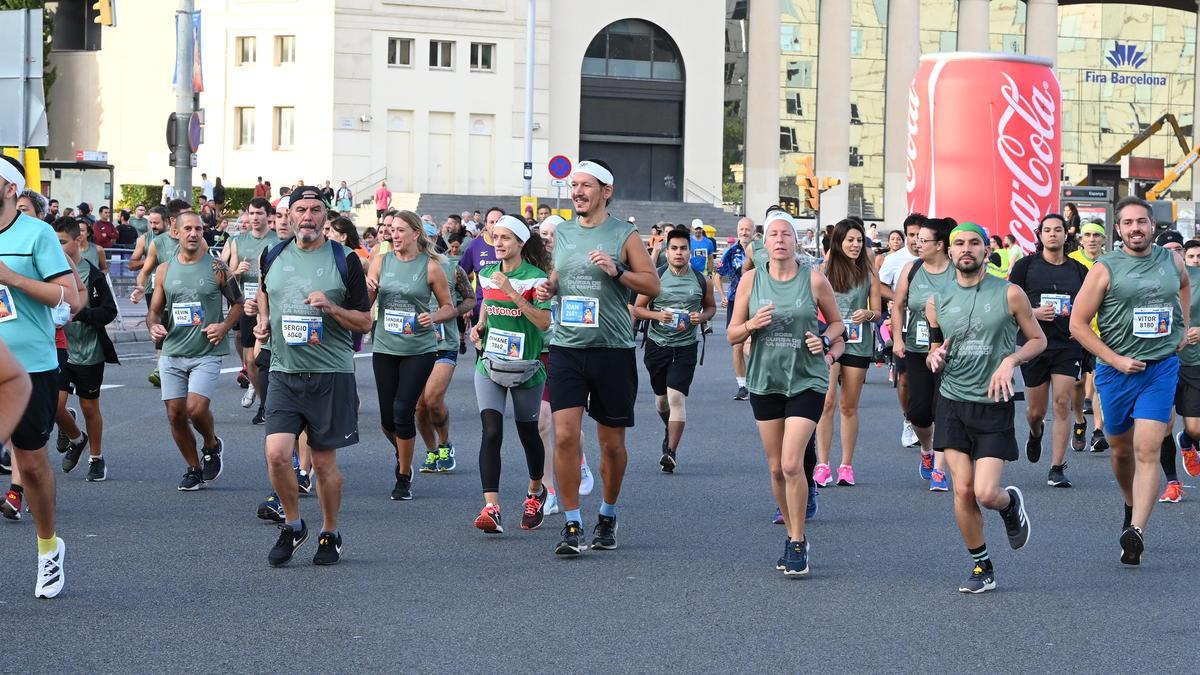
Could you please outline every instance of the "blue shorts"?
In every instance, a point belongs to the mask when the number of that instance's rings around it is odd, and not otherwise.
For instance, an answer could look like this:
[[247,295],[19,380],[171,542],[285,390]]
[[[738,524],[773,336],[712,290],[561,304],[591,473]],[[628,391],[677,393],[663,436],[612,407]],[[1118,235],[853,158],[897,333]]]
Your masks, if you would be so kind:
[[435,364],[447,364],[456,367],[458,355],[458,350],[440,350],[436,352],[436,357]]
[[1131,428],[1135,419],[1145,419],[1168,423],[1175,397],[1179,368],[1179,359],[1173,355],[1160,361],[1148,363],[1145,370],[1139,373],[1127,375],[1106,364],[1097,362],[1094,378],[1104,417],[1104,432],[1109,435],[1121,435]]

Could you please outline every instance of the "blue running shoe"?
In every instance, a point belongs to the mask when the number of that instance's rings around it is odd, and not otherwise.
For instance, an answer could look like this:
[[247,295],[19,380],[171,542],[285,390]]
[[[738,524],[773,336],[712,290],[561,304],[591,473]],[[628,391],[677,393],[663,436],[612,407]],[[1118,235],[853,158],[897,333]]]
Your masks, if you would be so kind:
[[438,446],[438,456],[436,462],[437,471],[441,473],[450,472],[454,471],[456,467],[455,454],[455,449],[452,443],[449,443]]
[[926,454],[922,452],[920,455],[920,460],[919,471],[921,478],[928,481],[932,479],[932,473],[934,469],[934,456],[933,452]]
[[784,519],[780,509],[777,507],[771,523],[775,524],[780,525],[784,524]]
[[808,495],[808,498],[806,510],[806,520],[810,520],[816,517],[819,510],[818,491],[815,489],[810,487]]
[[275,523],[284,523],[285,519],[282,505],[277,495],[274,492],[258,506],[257,513],[258,518]]
[[809,570],[809,561],[808,563],[809,549],[807,538],[799,542],[791,541],[785,557],[785,563],[784,572],[785,576],[803,576],[808,574]]
[[935,469],[931,473],[931,477],[929,491],[948,491],[948,482],[944,471]]

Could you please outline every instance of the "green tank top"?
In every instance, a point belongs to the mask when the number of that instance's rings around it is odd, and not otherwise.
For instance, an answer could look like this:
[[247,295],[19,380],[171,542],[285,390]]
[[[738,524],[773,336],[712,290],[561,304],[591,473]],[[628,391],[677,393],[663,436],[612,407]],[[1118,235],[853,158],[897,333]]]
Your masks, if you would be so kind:
[[250,232],[240,234],[235,237],[239,262],[244,259],[250,263],[250,269],[241,275],[241,281],[244,293],[248,299],[255,297],[249,290],[256,291],[260,281],[259,264],[261,255],[264,250],[277,244],[280,240],[278,236],[274,230],[269,229],[262,238],[257,238]]
[[875,330],[872,324],[855,324],[850,321],[850,316],[857,310],[868,310],[871,281],[869,276],[866,281],[844,293],[834,293],[848,337],[844,353],[850,355],[868,357],[874,356],[874,346]]
[[[1191,291],[1190,316],[1193,323],[1200,321],[1200,267],[1186,267],[1189,278]],[[1187,345],[1179,354],[1181,366],[1195,366],[1200,365],[1200,345]]]
[[271,370],[290,373],[354,373],[352,334],[331,317],[304,303],[311,292],[320,291],[335,305],[343,305],[347,296],[347,289],[333,259],[329,241],[314,251],[306,251],[294,242],[285,247],[271,265],[263,289],[268,293],[271,333]]
[[635,231],[633,225],[618,220],[610,215],[604,223],[594,227],[584,227],[575,219],[558,224],[553,264],[558,275],[557,323],[552,340],[553,346],[573,348],[634,348],[632,323],[628,308],[629,293],[625,286],[591,263],[589,256],[592,251],[601,250],[619,261],[621,251],[626,241]]
[[649,321],[648,338],[658,345],[666,347],[681,347],[695,344],[698,339],[698,326],[692,324],[688,316],[692,312],[701,312],[705,287],[700,286],[697,275],[690,265],[686,265],[682,273],[677,274],[668,265],[661,275],[661,293],[649,303],[649,308],[655,311],[672,310],[672,321],[668,326],[657,320]]
[[422,327],[416,318],[419,314],[429,312],[431,295],[428,274],[429,256],[423,253],[417,255],[412,261],[402,261],[393,253],[388,253],[383,259],[380,271],[378,296],[379,316],[374,329],[374,351],[397,356],[405,356],[429,353],[437,350],[437,332],[432,328]]
[[[486,329],[482,337],[483,354],[491,360],[536,360],[543,350],[544,334],[519,308],[516,302],[491,282],[491,275],[502,268],[500,264],[491,264],[480,271],[480,283],[483,289],[482,312],[485,317]],[[513,287],[525,300],[538,309],[549,309],[551,303],[537,301],[536,288],[548,281],[546,272],[523,260],[520,266],[506,275]],[[546,379],[545,367],[539,367],[537,372],[528,380],[514,388],[519,389],[531,388],[543,384]],[[476,372],[482,375],[488,375],[482,359],[476,362]]]
[[[436,349],[440,351],[458,351],[460,342],[460,331],[458,327],[457,317],[436,325],[438,338]],[[445,256],[442,262],[441,266],[446,276],[452,305],[456,307],[464,300],[457,292],[456,276],[458,268],[458,259]],[[431,290],[429,303],[429,307],[437,307],[436,299]]]
[[905,343],[906,352],[928,353],[930,349],[928,323],[925,314],[925,308],[928,297],[951,289],[956,285],[953,266],[948,265],[944,271],[938,274],[932,274],[922,265],[917,271],[908,287],[907,304],[908,311],[906,320]]
[[229,352],[228,338],[215,345],[211,344],[203,331],[204,327],[224,321],[224,298],[218,285],[211,258],[203,254],[197,262],[183,263],[177,258],[168,261],[163,287],[165,300],[164,313],[170,317],[169,331],[163,345],[163,355],[179,357],[223,356]]
[[1106,345],[1122,356],[1143,361],[1158,361],[1172,356],[1183,335],[1178,273],[1174,265],[1174,255],[1166,249],[1153,245],[1149,255],[1142,257],[1131,256],[1120,248],[1106,254],[1095,263],[1105,265],[1110,271],[1109,289],[1102,299],[1098,314],[1098,324],[1101,336]]
[[99,250],[95,244],[89,244],[88,249],[80,251],[81,257],[89,262],[98,268],[102,267],[101,266],[99,252]]
[[940,388],[941,395],[948,399],[967,402],[995,403],[986,396],[990,379],[1004,358],[1014,353],[1018,326],[1008,309],[1007,291],[1011,283],[991,275],[985,275],[976,287],[962,287],[953,277],[949,286],[939,291],[935,302],[939,324],[943,337],[950,342],[946,364],[943,370]]
[[760,268],[755,268],[749,303],[749,315],[753,316],[763,306],[773,303],[775,307],[772,323],[752,335],[747,372],[747,387],[753,394],[780,394],[790,397],[807,390],[822,392],[828,390],[829,372],[822,354],[811,354],[805,342],[806,331],[818,334],[817,306],[812,293],[810,270],[801,267],[794,279],[785,282],[775,281],[768,273],[769,262]]
[[[63,329],[67,339],[67,346],[68,364],[84,366],[94,365],[103,362],[105,357],[99,343],[96,329],[89,325],[78,321],[69,321]],[[91,274],[100,274],[99,268],[90,263],[81,261],[77,268],[78,273],[86,290],[90,287]]]

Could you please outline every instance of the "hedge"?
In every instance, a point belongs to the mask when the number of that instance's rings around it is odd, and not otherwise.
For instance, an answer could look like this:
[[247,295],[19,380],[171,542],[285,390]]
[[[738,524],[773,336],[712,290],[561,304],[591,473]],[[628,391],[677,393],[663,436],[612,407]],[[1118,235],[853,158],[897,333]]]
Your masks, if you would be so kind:
[[[117,209],[127,209],[132,211],[138,204],[143,204],[148,207],[160,204],[162,195],[162,184],[120,184],[121,197],[117,204]],[[223,212],[229,215],[236,215],[242,210],[246,208],[253,195],[253,188],[232,187],[226,186]],[[199,203],[201,198],[201,187],[193,187],[193,203]]]

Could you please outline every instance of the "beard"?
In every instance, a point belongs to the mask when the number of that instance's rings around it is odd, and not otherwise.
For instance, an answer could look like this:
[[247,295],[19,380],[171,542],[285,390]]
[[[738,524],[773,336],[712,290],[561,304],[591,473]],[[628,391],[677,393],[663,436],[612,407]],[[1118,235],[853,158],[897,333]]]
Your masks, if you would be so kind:
[[982,266],[982,262],[975,260],[963,261],[965,260],[960,260],[955,262],[955,266],[957,270],[966,274],[973,274],[979,271]]
[[320,234],[318,230],[314,228],[299,228],[297,231],[297,236],[299,240],[305,243],[311,243],[317,240]]

